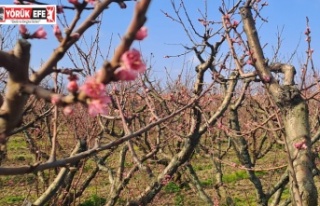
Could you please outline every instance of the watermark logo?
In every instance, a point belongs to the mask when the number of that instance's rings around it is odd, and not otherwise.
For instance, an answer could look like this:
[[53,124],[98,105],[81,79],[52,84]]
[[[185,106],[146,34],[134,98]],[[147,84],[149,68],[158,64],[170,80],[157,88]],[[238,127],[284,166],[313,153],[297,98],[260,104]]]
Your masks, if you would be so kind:
[[0,24],[56,24],[56,5],[0,5]]

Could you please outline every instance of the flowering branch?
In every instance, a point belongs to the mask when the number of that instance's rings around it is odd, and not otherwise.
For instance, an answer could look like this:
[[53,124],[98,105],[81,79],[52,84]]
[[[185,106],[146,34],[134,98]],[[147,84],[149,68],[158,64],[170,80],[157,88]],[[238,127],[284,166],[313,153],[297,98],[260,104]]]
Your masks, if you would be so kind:
[[97,145],[93,148],[75,155],[64,159],[53,161],[55,162],[37,163],[33,165],[6,167],[0,167],[0,175],[18,175],[40,171],[57,167],[61,167],[66,166],[72,163],[74,163],[82,159],[93,155],[101,151],[105,150],[110,149],[123,143],[139,135],[140,135],[154,127],[160,124],[177,115],[181,114],[181,112],[193,106],[195,101],[199,100],[199,97],[194,99],[188,104],[181,108],[173,112],[169,115],[151,123],[142,128],[137,131],[133,132],[130,134],[115,140],[115,141],[102,145],[101,146]]
[[[65,53],[79,38],[70,38],[65,42],[60,44],[60,45],[43,65],[39,70],[30,76],[30,82],[34,83],[35,84],[39,84],[46,76],[50,74],[54,71],[54,67],[57,63],[64,55]],[[83,35],[84,32],[93,25],[95,24],[97,17],[114,1],[110,0],[105,0],[98,4],[97,4],[92,12],[80,26],[73,32],[75,33],[79,36]]]
[[151,1],[152,0],[142,0],[136,3],[136,5],[134,15],[132,20],[128,28],[126,33],[122,39],[120,45],[116,48],[115,53],[111,61],[112,62],[105,62],[102,67],[100,75],[98,77],[98,82],[102,82],[102,83],[106,84],[115,79],[113,74],[115,70],[115,69],[119,67],[119,63],[122,56],[126,51],[128,51],[136,37],[137,32],[139,31],[146,21],[147,18],[146,15],[147,10]]

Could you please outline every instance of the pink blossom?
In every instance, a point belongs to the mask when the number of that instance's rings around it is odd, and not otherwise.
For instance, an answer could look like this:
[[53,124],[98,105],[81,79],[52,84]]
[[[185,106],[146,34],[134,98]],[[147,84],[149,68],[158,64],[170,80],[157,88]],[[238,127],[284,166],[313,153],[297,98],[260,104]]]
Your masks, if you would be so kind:
[[33,33],[31,37],[34,38],[42,39],[46,39],[46,36],[47,34],[43,27],[39,27],[38,30],[37,30]]
[[111,102],[111,101],[110,97],[106,96],[103,96],[97,99],[92,99],[88,105],[88,111],[91,116],[97,116],[98,114],[102,114],[106,115],[108,112],[107,104]]
[[110,97],[105,95],[105,85],[101,83],[98,83],[96,79],[93,77],[88,77],[86,81],[80,88],[80,90],[84,92],[87,96],[91,98],[89,101],[88,106],[88,111],[91,116],[95,116],[99,114],[107,114],[108,110],[107,108],[107,104],[111,102],[111,101]]
[[234,19],[232,27],[235,28],[239,25],[239,23],[236,19],[235,21]]
[[55,35],[62,35],[61,31],[57,23],[55,26],[54,24],[54,29],[53,30]]
[[80,88],[80,90],[84,92],[88,97],[95,98],[99,98],[105,94],[105,85],[101,83],[98,83],[96,79],[92,77],[88,77],[86,80],[86,81]]
[[254,65],[256,61],[254,58],[249,58],[246,63],[249,65],[255,66]]
[[21,35],[23,35],[27,34],[28,31],[25,25],[19,25],[19,31]]
[[57,94],[53,94],[51,97],[51,103],[55,105],[59,104],[61,101],[61,96]]
[[137,77],[139,73],[134,70],[131,70],[124,67],[121,67],[117,69],[114,74],[115,74],[116,79],[119,80],[128,81],[135,80]]
[[54,30],[53,28],[54,34],[59,41],[62,40],[63,36],[62,38],[62,33],[57,23],[55,26],[54,24]]
[[156,120],[155,116],[151,116],[149,119],[149,121],[150,123]]
[[253,65],[253,63],[251,59],[248,59],[246,63],[249,65]]
[[166,174],[163,178],[161,182],[162,185],[166,185],[171,181],[172,177],[168,174]]
[[64,13],[63,6],[59,5],[58,7],[57,5],[57,14],[59,14]]
[[121,59],[123,63],[125,68],[131,69],[136,71],[139,72],[143,72],[146,70],[146,66],[142,60],[141,61],[141,56],[139,51],[135,49],[133,49],[126,52],[122,55]]
[[307,149],[306,141],[304,139],[303,141],[295,143],[293,144],[295,145],[293,145],[296,149],[301,150]]
[[68,0],[69,2],[70,3],[76,5],[80,4],[79,3],[78,0]]
[[271,76],[266,74],[263,74],[262,77],[263,82],[266,83],[270,83],[271,81]]
[[121,58],[123,65],[114,72],[116,79],[121,80],[134,80],[138,75],[138,74],[143,72],[146,70],[146,66],[142,60],[141,61],[141,56],[139,51],[135,49],[133,49],[124,53]]
[[147,37],[148,34],[146,33],[148,32],[146,27],[141,27],[137,33],[136,34],[135,39],[138,40],[142,40],[146,37]]
[[71,106],[68,106],[64,107],[63,111],[64,115],[68,116],[73,114],[74,110]]
[[223,18],[227,26],[228,24],[228,27],[231,23],[230,22],[230,16],[227,14],[223,16]]
[[77,82],[74,80],[73,80],[69,82],[67,86],[68,91],[73,93],[78,91],[79,88]]

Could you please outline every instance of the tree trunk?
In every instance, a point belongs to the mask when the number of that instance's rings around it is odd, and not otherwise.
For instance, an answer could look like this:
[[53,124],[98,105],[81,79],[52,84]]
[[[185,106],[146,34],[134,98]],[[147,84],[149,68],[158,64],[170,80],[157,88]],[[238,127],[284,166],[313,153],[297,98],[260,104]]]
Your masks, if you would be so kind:
[[[310,148],[311,146],[309,127],[308,109],[306,104],[303,99],[299,96],[294,99],[291,104],[287,105],[282,109],[282,113],[286,134],[286,142],[288,153],[290,170],[290,189],[292,197],[292,201],[293,205],[311,205],[309,206],[317,205],[317,200],[318,196],[316,187],[313,180],[312,169],[314,165],[312,160],[312,156]],[[303,148],[303,145],[307,146],[307,148]],[[294,104],[295,101],[298,104]]]
[[[255,25],[255,21],[253,18],[250,5],[251,1],[247,1],[244,7],[240,9],[244,30],[246,34],[249,47],[254,66],[260,79],[265,84],[266,88],[281,111],[286,134],[285,138],[288,152],[288,162],[290,174],[290,190],[292,195],[291,197],[293,205],[306,206],[313,206],[317,205],[317,200],[318,196],[312,174],[313,160],[310,149],[311,145],[308,113],[308,109],[305,101],[301,96],[294,82],[294,77],[296,73],[295,69],[292,65],[276,63],[278,64],[269,65],[264,57],[262,49]],[[284,77],[282,83],[282,85],[272,76],[271,71],[284,74]]]

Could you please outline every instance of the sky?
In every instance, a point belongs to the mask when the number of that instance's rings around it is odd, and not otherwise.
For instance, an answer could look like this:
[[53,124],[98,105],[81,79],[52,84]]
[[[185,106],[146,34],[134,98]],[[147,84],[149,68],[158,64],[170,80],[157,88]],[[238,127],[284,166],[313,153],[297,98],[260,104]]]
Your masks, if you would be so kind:
[[[272,58],[273,53],[273,49],[277,44],[277,33],[281,32],[282,47],[280,51],[280,61],[287,61],[293,52],[297,50],[296,54],[292,62],[297,68],[301,68],[301,64],[305,59],[305,53],[307,46],[304,33],[306,29],[306,17],[309,17],[312,39],[312,47],[314,50],[314,57],[316,68],[320,63],[319,59],[320,51],[320,27],[319,23],[320,15],[320,0],[268,0],[268,6],[264,8],[261,14],[268,22],[263,23],[259,22],[257,26],[262,45],[266,45],[264,49],[266,58]],[[176,58],[164,58],[164,56],[173,56],[178,55],[184,52],[182,45],[191,46],[190,42],[186,36],[183,29],[180,25],[166,17],[163,12],[174,15],[170,0],[153,0],[147,14],[148,18],[146,25],[148,27],[149,35],[144,41],[132,45],[140,49],[144,57],[152,66],[152,72],[155,76],[162,77],[165,73],[165,67],[172,76],[178,75],[183,67],[192,67],[197,63],[193,55],[189,55]],[[133,12],[135,2],[127,2],[127,9],[121,10],[118,5],[114,4],[103,14],[103,21],[101,33],[101,47],[108,49],[111,37],[112,35],[111,51],[119,43],[120,37],[125,31]],[[31,40],[32,44],[32,58],[30,66],[36,70],[40,66],[41,60],[45,61],[57,46],[58,42],[54,40],[52,32],[52,26],[44,26],[48,33],[48,40]],[[204,0],[186,0],[184,1],[192,21],[196,27],[201,30],[202,26],[197,20],[202,17],[199,11],[204,12]],[[207,0],[208,4],[208,20],[217,21],[221,21],[221,14],[218,10],[221,1],[215,0]],[[68,67],[72,64],[66,55],[59,64],[63,67]],[[51,0],[50,4],[57,4],[70,5],[67,0]],[[12,4],[13,0],[1,0],[1,4]],[[72,11],[65,11],[68,12],[67,16],[71,18],[73,15]],[[227,6],[233,2],[233,0],[225,0]],[[86,35],[94,34],[96,30],[92,29]],[[35,29],[39,26],[29,26],[30,30]],[[89,13],[85,12],[81,20]],[[241,20],[236,15],[235,20]],[[181,0],[175,0],[178,4]],[[218,28],[214,26],[213,29]]]

